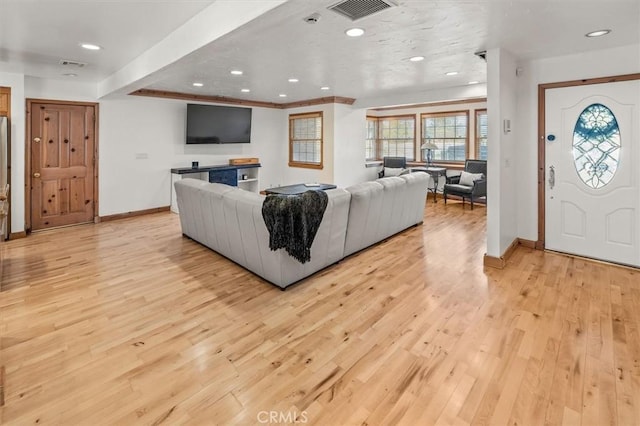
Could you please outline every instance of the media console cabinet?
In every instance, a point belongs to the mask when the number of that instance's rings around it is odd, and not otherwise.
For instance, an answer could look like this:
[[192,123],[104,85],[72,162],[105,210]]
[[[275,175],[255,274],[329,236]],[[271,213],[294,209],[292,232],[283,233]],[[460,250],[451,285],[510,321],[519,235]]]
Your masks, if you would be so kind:
[[174,186],[175,182],[184,178],[191,178],[226,184],[232,186],[237,186],[245,190],[255,192],[259,192],[259,173],[260,163],[254,164],[232,165],[218,165],[210,166],[175,168],[171,168],[171,211],[178,214],[178,209],[175,190]]

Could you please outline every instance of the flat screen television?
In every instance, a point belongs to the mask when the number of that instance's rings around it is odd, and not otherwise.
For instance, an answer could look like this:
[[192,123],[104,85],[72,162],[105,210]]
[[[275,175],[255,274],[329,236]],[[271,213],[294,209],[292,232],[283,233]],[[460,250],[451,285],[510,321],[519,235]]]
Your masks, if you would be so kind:
[[187,104],[186,144],[219,144],[242,143],[250,143],[252,110],[251,108],[220,106],[196,104]]

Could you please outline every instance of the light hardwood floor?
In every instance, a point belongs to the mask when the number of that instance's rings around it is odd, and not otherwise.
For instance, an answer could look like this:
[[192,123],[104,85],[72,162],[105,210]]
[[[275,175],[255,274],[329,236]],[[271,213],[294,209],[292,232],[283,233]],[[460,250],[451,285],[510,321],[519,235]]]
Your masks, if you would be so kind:
[[0,364],[5,370],[5,405],[0,410],[2,424],[258,424],[270,420],[326,425],[367,424],[445,425],[640,424],[640,274],[634,271],[519,247],[504,270],[483,269],[485,208],[462,210],[459,203],[428,202],[423,223],[325,270],[284,292],[202,246],[181,236],[177,215],[166,213],[44,232],[3,244],[4,267],[0,295]]

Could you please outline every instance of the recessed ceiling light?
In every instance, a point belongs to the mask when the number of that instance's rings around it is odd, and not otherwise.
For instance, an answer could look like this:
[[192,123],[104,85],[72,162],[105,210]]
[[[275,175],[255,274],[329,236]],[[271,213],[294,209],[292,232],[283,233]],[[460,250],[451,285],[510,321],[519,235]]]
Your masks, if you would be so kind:
[[321,90],[330,90],[330,87],[326,86],[324,86],[319,89]]
[[285,94],[278,94],[280,95],[278,96],[283,98],[288,96]]
[[229,72],[233,75],[243,75],[243,71],[239,70],[233,70]]
[[469,81],[468,84],[471,85],[479,84],[479,81]]
[[300,81],[296,78],[290,78],[289,77],[288,82],[292,83],[296,83]]
[[241,89],[241,92],[245,93],[249,93],[250,91],[250,89],[248,89],[244,88],[246,89]]
[[409,58],[409,61],[414,62],[419,62],[424,60],[426,58],[423,56],[416,56]]
[[346,35],[350,36],[351,37],[357,37],[361,36],[365,33],[364,29],[358,28],[352,28],[345,31]]
[[194,82],[192,85],[196,87],[203,87],[204,84],[199,82]]
[[70,77],[76,77],[79,75],[75,73],[66,73],[64,74],[63,75],[63,76]]
[[449,76],[453,76],[458,75],[458,72],[456,71],[450,71],[452,72],[447,72],[446,75]]
[[590,38],[594,37],[598,37],[606,35],[610,33],[612,31],[609,29],[601,29],[603,30],[598,30],[590,32],[584,35],[587,37],[591,37]]
[[85,49],[90,50],[101,50],[101,47],[97,45],[89,43],[81,43],[80,46]]

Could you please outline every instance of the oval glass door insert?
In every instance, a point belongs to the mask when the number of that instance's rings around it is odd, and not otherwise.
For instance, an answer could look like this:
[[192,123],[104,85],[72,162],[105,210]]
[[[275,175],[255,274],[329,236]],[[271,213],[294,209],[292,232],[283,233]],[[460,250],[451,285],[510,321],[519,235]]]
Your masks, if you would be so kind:
[[612,111],[604,105],[597,103],[586,107],[579,116],[574,128],[573,141],[573,151],[574,163],[578,174],[582,181],[588,186],[595,189],[602,188],[612,180],[616,172],[619,163],[621,142],[619,125]]

